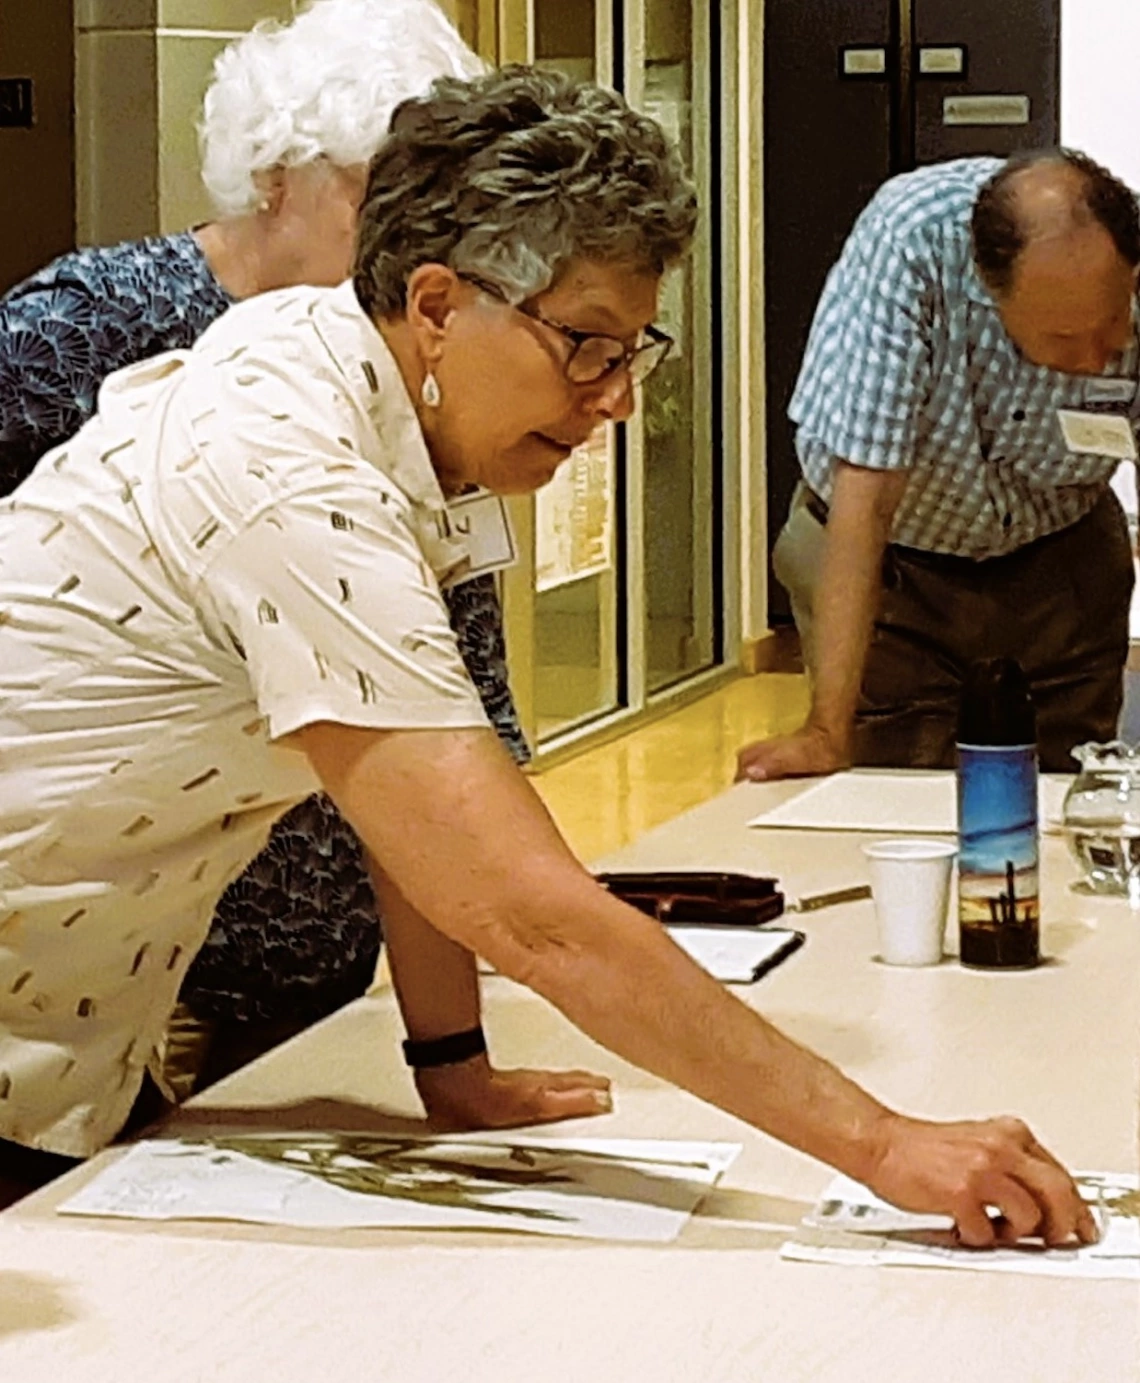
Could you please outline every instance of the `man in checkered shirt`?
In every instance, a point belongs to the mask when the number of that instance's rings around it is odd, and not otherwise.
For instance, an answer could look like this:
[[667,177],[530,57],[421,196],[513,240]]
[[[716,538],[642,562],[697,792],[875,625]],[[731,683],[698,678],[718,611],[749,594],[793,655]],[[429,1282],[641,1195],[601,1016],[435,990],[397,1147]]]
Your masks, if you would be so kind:
[[918,170],[887,182],[860,217],[824,289],[791,405],[803,478],[775,552],[776,573],[788,589],[813,676],[812,710],[800,731],[744,748],[739,775],[758,779],[827,772],[844,765],[952,766],[955,722],[963,672],[978,657],[1015,656],[1029,675],[1037,708],[1042,767],[1071,772],[1074,745],[1115,736],[1128,646],[1133,564],[1126,519],[1109,483],[1119,464],[1136,457],[1138,351],[1135,302],[1140,232],[1136,198],[1124,185],[1083,155],[1055,149],[1009,160],[967,159]]

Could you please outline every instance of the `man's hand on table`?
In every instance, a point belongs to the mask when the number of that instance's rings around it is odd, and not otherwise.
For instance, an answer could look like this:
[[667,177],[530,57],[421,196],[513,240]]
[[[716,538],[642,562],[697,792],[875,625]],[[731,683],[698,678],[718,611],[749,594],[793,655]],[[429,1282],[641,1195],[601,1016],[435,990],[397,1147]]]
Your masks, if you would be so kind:
[[790,734],[755,742],[744,747],[738,754],[736,781],[771,781],[792,777],[825,775],[849,766],[851,761],[850,747],[830,731],[808,725]]
[[738,755],[737,780],[767,781],[791,777],[823,775],[850,766],[854,719],[876,612],[880,601],[883,560],[895,514],[909,483],[910,469],[872,469],[837,457],[833,459],[833,488],[824,544],[811,601],[813,633],[810,640],[818,656],[812,660],[812,704],[805,725],[794,733],[747,745]]
[[416,1085],[432,1127],[444,1131],[510,1128],[602,1114],[612,1111],[611,1083],[604,1077],[581,1071],[496,1070],[483,1055],[455,1065],[422,1069],[415,1073]]
[[[1066,1169],[1036,1140],[1027,1126],[1018,1119],[1005,1117],[976,1122],[934,1123],[890,1115],[884,1146],[867,1184],[878,1196],[907,1211],[953,1215],[962,1244],[983,1248],[1039,1236],[1051,1247],[1073,1242],[1093,1243],[1098,1236],[1095,1220]],[[996,1221],[986,1211],[991,1206],[1001,1215]]]

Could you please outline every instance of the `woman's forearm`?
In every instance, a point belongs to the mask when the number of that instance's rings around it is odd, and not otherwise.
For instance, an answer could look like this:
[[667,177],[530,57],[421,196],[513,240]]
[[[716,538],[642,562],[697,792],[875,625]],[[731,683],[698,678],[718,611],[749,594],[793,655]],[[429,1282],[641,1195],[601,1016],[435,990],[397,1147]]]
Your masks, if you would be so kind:
[[539,937],[524,922],[492,924],[483,931],[481,946],[495,967],[541,993],[590,1037],[628,1061],[741,1118],[748,1123],[857,1177],[866,1175],[880,1153],[886,1109],[827,1062],[793,1042],[695,965],[658,924],[604,894],[590,879],[541,889],[539,903],[546,922]]
[[486,732],[417,732],[382,735],[328,725],[305,732],[303,742],[334,799],[412,907],[455,943],[485,957],[502,973],[523,983],[550,1000],[587,1034],[629,1061],[856,1175],[874,1159],[885,1109],[827,1063],[778,1033],[690,960],[659,926],[605,892],[574,860],[535,793]]
[[392,980],[408,1037],[416,1041],[429,1041],[474,1028],[480,1024],[480,996],[475,955],[426,921],[412,906],[376,863],[369,859],[369,872],[381,914]]

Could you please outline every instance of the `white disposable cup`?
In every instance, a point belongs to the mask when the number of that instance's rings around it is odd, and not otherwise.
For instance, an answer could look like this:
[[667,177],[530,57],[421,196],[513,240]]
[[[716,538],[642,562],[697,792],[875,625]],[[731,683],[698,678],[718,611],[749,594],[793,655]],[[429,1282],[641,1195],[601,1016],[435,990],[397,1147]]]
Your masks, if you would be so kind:
[[937,839],[909,838],[871,843],[862,847],[870,868],[872,894],[878,922],[879,958],[886,964],[911,967],[937,965],[942,959],[953,862],[958,850],[954,842]]

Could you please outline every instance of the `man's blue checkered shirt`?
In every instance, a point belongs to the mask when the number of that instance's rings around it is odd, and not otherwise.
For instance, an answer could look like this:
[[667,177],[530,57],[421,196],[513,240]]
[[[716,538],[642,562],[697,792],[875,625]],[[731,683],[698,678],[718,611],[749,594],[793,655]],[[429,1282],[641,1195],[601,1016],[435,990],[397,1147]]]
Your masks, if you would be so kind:
[[1100,498],[1119,463],[1116,459],[1069,452],[1057,419],[1057,409],[1104,408],[1106,394],[1126,395],[1112,410],[1127,413],[1132,400],[1122,381],[1137,378],[1136,344],[1098,379],[1062,374],[1027,362],[1012,344],[972,261],[970,217],[978,191],[1001,164],[995,159],[964,159],[911,172],[886,182],[859,218],[823,290],[789,413],[798,426],[797,447],[806,482],[829,501],[835,458],[873,469],[911,469],[912,476],[896,516],[892,541],[908,546],[980,559],[1003,554],[1080,520]]

